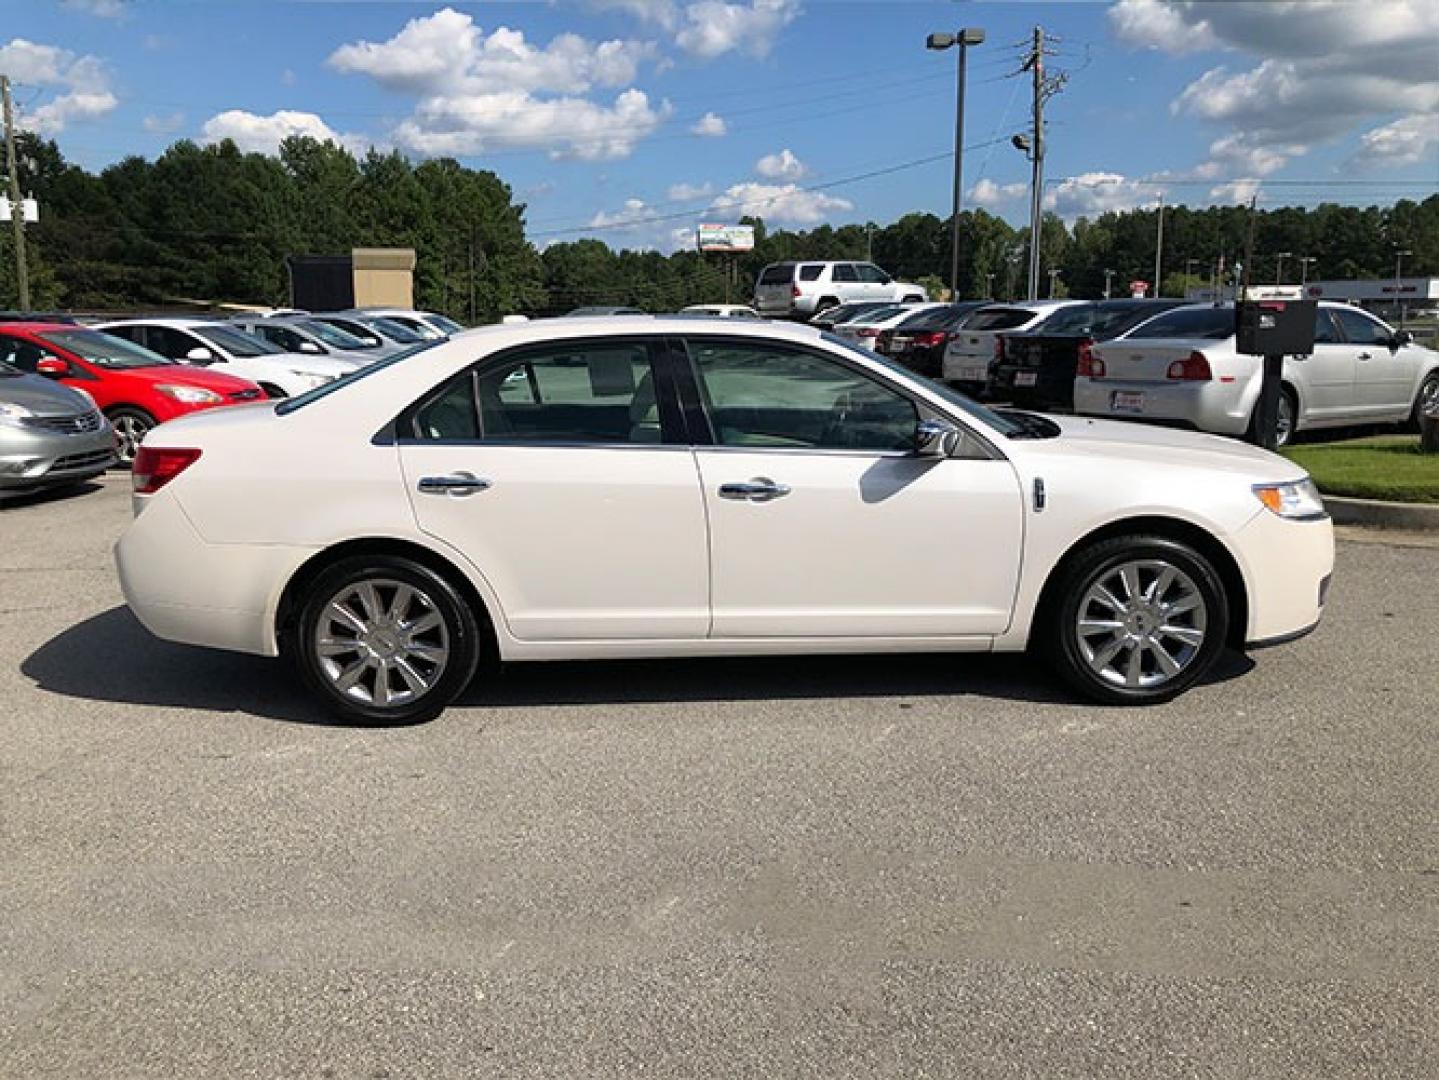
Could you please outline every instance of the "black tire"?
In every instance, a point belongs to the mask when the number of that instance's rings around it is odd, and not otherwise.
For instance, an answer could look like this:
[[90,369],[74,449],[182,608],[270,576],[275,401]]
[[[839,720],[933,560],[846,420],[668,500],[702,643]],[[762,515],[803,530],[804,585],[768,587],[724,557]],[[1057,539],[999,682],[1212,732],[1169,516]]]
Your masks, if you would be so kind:
[[[1167,702],[1191,687],[1205,675],[1224,650],[1229,620],[1229,602],[1219,575],[1207,558],[1187,545],[1162,536],[1138,535],[1102,540],[1072,556],[1060,570],[1037,638],[1060,677],[1082,696],[1096,702],[1113,705],[1146,705]],[[1112,620],[1103,619],[1108,604],[1090,598],[1094,589],[1136,563],[1141,598],[1162,579],[1162,567],[1178,572],[1161,594],[1136,606],[1129,622],[1116,611]],[[1082,616],[1094,626],[1113,621],[1117,629],[1092,631],[1087,639],[1078,626]],[[1155,644],[1179,666],[1175,673],[1161,671]],[[1137,684],[1124,681],[1131,673],[1130,662],[1136,651],[1140,655]],[[1169,613],[1167,605],[1178,608],[1195,596],[1203,606]],[[1110,655],[1115,669],[1108,671],[1104,655],[1118,641],[1117,653]],[[1110,592],[1117,600],[1128,600],[1117,589]],[[1178,642],[1179,631],[1193,643]]]
[[[348,722],[369,725],[398,725],[424,722],[435,718],[465,690],[474,675],[485,640],[479,618],[463,595],[444,577],[418,562],[399,556],[377,555],[344,559],[318,574],[301,597],[298,615],[283,632],[281,648],[305,685],[329,711]],[[368,611],[358,595],[344,605],[371,625],[371,633],[362,635],[354,624],[332,618],[327,611],[332,603],[369,583],[386,615]],[[417,597],[390,622],[400,590],[395,586],[407,586]],[[405,629],[434,613],[440,620],[436,628],[414,633]],[[397,659],[409,665],[408,674],[427,682],[423,691],[416,691]],[[420,650],[446,654],[443,663],[434,664],[420,656]],[[347,691],[338,682],[358,667],[361,671]],[[331,643],[329,655],[320,655],[321,631]],[[396,698],[385,705],[378,701],[394,694]],[[378,685],[381,676],[386,681],[383,693]]]
[[118,455],[120,466],[128,469],[133,462],[135,453],[146,434],[157,425],[154,417],[143,409],[130,406],[123,406],[111,410],[106,414],[119,439]]
[[833,297],[823,297],[817,301],[814,312],[815,316],[840,305],[837,298]]
[[[1293,389],[1286,384],[1281,387],[1279,430],[1276,445],[1278,449],[1290,444],[1295,439],[1298,409],[1297,397]],[[1259,415],[1260,403],[1256,400],[1246,432],[1246,440],[1259,446]],[[1286,408],[1289,419],[1287,427],[1284,420]]]
[[275,400],[285,399],[289,396],[283,389],[273,384],[262,382],[258,384],[265,393],[267,398]]
[[921,303],[925,302],[923,297],[918,295],[910,295],[905,297],[899,302],[902,304]]
[[1439,397],[1439,370],[1430,373],[1422,383],[1416,397],[1405,429],[1417,433],[1420,429],[1421,413],[1426,402],[1435,397]]

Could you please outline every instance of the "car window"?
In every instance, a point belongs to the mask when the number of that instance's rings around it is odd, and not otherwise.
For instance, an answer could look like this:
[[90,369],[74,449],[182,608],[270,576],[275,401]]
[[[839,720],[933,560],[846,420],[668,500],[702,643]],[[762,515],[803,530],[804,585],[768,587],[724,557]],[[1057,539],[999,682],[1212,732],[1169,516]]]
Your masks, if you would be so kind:
[[364,341],[330,324],[317,320],[306,320],[302,325],[304,330],[327,345],[346,350],[360,350],[371,347]]
[[137,325],[107,327],[103,332],[122,338],[138,345],[146,346],[145,327]]
[[765,285],[788,284],[793,278],[795,268],[793,264],[776,264],[765,267],[761,274],[759,284]]
[[452,335],[463,331],[465,328],[454,320],[442,315],[432,313],[425,316],[431,323],[448,334]]
[[409,344],[419,343],[425,339],[420,335],[404,325],[391,319],[382,317],[368,320],[366,324],[372,326],[383,334],[400,343]]
[[208,342],[234,357],[251,357],[280,355],[281,350],[264,340],[228,327],[218,326],[195,327],[193,332]]
[[0,336],[0,363],[5,363],[22,372],[35,374],[39,359],[46,353],[40,347],[30,342],[6,336]]
[[[288,327],[266,324],[259,324],[252,327],[252,330],[264,339],[272,342],[283,350],[291,352],[298,352],[307,339]],[[323,347],[311,342],[314,348],[323,351]]]
[[1330,309],[1322,307],[1316,307],[1314,338],[1315,344],[1340,344],[1343,340]]
[[1387,345],[1391,337],[1390,331],[1383,325],[1363,312],[1353,308],[1335,308],[1330,310],[1341,326],[1345,337],[1351,344],[1374,345]]
[[151,350],[173,360],[183,360],[190,350],[203,347],[202,343],[186,333],[167,326],[151,325],[146,328],[145,346]]
[[1089,332],[1098,340],[1108,340],[1118,336],[1146,321],[1172,309],[1175,305],[1167,307],[1151,303],[1143,303],[1132,305],[1124,305],[1111,308],[1101,304],[1099,308],[1099,316]]
[[943,307],[921,311],[911,315],[895,327],[897,332],[943,331],[954,328],[969,314],[971,309],[951,307]]
[[1034,319],[1034,313],[1024,309],[1010,308],[992,308],[977,311],[964,322],[961,328],[967,330],[999,330],[1012,329],[1023,325]]
[[691,342],[690,351],[717,442],[728,447],[908,451],[914,448],[918,411],[913,401],[869,377],[835,361],[760,341],[751,344]]
[[799,276],[802,281],[815,281],[820,279],[823,273],[824,267],[820,264],[808,264],[800,267]]
[[1039,323],[1038,332],[1046,334],[1062,335],[1069,334],[1084,334],[1090,332],[1098,317],[1098,307],[1094,304],[1079,304],[1057,309]]
[[833,270],[832,279],[837,282],[855,282],[859,280],[855,268],[852,264],[841,263],[835,265]]
[[78,330],[48,331],[40,335],[42,340],[67,350],[102,368],[116,370],[170,365],[172,361],[154,352],[121,338],[97,331]]
[[1235,313],[1232,307],[1216,307],[1206,306],[1177,308],[1139,326],[1128,335],[1129,339],[1162,339],[1166,338],[1223,340],[1235,334]]
[[887,275],[877,267],[872,264],[865,263],[856,265],[856,270],[860,280],[867,283],[888,283],[889,279]]
[[465,440],[499,442],[652,444],[665,442],[650,355],[645,344],[563,345],[488,362],[447,385],[414,414],[414,436],[427,441]]

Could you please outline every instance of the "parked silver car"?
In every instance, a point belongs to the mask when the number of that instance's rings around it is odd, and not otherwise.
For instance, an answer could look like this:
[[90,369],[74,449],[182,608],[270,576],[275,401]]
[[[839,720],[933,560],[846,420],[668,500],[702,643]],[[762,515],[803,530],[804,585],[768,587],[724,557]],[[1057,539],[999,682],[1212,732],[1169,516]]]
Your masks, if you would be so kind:
[[0,491],[24,491],[81,482],[102,473],[117,461],[115,433],[88,395],[39,376],[27,374],[0,361]]
[[315,356],[327,356],[359,366],[367,365],[401,351],[400,347],[369,343],[332,325],[307,316],[293,318],[244,316],[230,320],[230,324],[258,337],[287,352]]

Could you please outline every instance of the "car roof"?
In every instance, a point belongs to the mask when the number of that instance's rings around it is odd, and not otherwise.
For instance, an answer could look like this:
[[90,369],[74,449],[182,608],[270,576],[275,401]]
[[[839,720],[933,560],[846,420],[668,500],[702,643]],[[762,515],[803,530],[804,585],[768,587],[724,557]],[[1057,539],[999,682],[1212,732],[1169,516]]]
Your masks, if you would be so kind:
[[120,319],[107,320],[94,326],[97,330],[110,326],[121,326],[142,324],[168,326],[178,328],[189,328],[198,326],[213,327],[226,325],[226,321],[210,317],[200,316],[133,316]]
[[653,315],[577,316],[534,319],[525,323],[495,324],[467,329],[462,333],[466,338],[511,337],[517,343],[561,337],[614,336],[636,335],[653,336],[658,333],[695,334],[700,326],[716,328],[702,332],[727,336],[748,336],[780,338],[803,342],[819,339],[824,333],[817,327],[806,324],[761,320],[729,320],[721,323],[675,314]]
[[16,321],[0,324],[0,330],[17,330],[30,333],[37,333],[45,331],[72,331],[93,329],[92,327],[76,323],[64,323],[49,321],[41,321],[29,322]]

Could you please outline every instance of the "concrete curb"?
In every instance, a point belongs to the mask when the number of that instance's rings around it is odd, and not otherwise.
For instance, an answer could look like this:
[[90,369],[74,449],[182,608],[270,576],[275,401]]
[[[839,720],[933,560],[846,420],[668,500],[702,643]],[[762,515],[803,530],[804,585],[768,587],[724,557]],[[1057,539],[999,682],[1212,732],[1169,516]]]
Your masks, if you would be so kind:
[[1324,495],[1324,502],[1334,522],[1339,525],[1354,525],[1372,528],[1430,532],[1439,532],[1439,504],[1404,503]]

